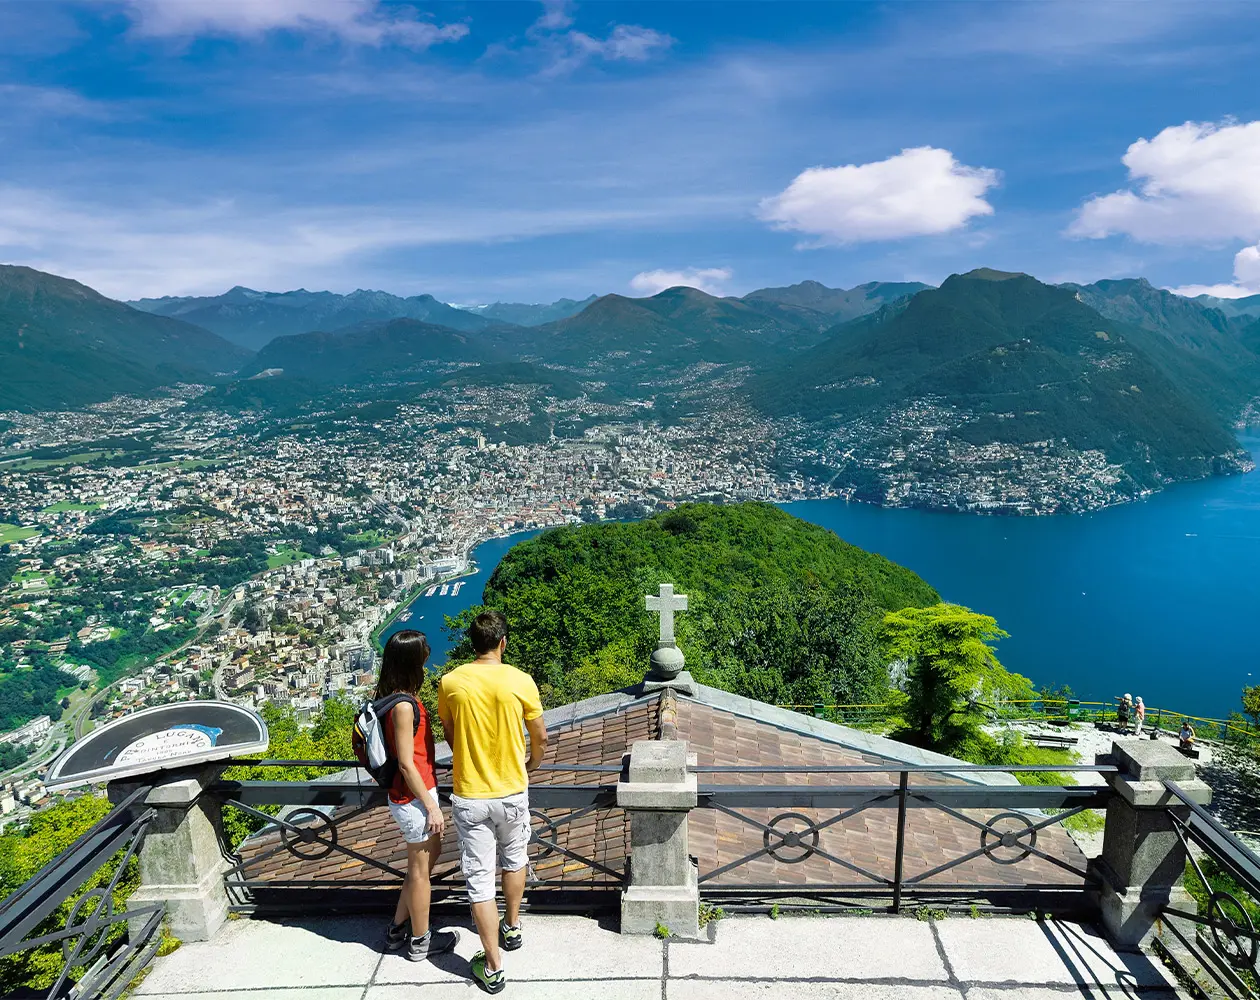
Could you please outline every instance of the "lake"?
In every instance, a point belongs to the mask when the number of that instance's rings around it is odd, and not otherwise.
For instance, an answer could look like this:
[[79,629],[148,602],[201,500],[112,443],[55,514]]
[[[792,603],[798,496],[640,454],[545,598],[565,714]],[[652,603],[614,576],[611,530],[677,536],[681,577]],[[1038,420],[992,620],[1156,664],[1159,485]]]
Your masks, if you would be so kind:
[[[1150,498],[1090,514],[1037,517],[997,517],[891,509],[835,500],[803,501],[781,505],[792,514],[832,530],[850,542],[915,570],[947,599],[991,615],[1012,635],[997,647],[1002,663],[1042,684],[1067,684],[1084,700],[1107,700],[1128,691],[1150,705],[1217,718],[1238,708],[1241,686],[1260,682],[1260,472],[1178,485]],[[441,632],[442,614],[454,614],[481,600],[483,585],[506,550],[535,531],[485,542],[473,552],[478,569],[456,597],[417,598],[410,627],[424,628],[435,648],[435,663],[443,662],[449,646]],[[1260,437],[1243,437],[1243,445],[1260,457]]]
[[537,530],[517,532],[508,536],[489,540],[475,547],[471,555],[475,571],[450,584],[463,583],[458,592],[442,594],[440,585],[431,596],[426,596],[427,586],[411,603],[407,610],[411,616],[407,622],[395,620],[381,634],[380,641],[383,645],[393,633],[405,629],[416,629],[425,633],[432,650],[431,662],[435,667],[444,664],[452,643],[443,631],[444,615],[454,616],[466,609],[481,602],[485,585],[505,553],[515,544],[538,534]]
[[[1217,718],[1239,708],[1240,688],[1260,678],[1260,472],[1177,485],[1145,500],[1089,514],[1036,517],[993,517],[888,509],[836,501],[805,501],[783,505],[794,515],[829,528],[851,542],[915,570],[947,599],[994,616],[1011,637],[998,644],[1001,662],[1041,684],[1068,684],[1080,698],[1103,701],[1127,692],[1151,705]],[[1244,437],[1241,444],[1260,457],[1260,437]]]

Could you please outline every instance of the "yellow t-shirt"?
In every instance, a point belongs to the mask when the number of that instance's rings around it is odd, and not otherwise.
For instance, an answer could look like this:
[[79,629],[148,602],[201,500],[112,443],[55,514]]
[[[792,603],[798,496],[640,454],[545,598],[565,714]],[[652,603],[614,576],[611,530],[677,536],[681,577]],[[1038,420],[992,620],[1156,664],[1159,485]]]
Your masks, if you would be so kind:
[[529,675],[511,665],[473,662],[456,668],[441,678],[438,695],[439,715],[450,719],[452,725],[446,736],[452,752],[454,794],[466,798],[482,799],[507,797],[525,791],[528,786],[523,722],[539,717],[543,712],[537,686]]

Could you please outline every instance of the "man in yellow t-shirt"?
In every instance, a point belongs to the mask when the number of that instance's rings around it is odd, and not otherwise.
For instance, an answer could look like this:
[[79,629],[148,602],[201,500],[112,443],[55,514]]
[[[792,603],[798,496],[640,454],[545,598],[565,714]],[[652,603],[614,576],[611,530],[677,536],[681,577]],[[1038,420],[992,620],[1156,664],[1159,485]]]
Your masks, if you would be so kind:
[[[452,754],[453,785],[452,816],[459,838],[462,870],[467,883],[472,913],[484,949],[473,960],[473,975],[488,992],[497,993],[505,987],[500,950],[516,950],[523,942],[519,913],[527,874],[527,849],[530,838],[528,773],[541,765],[547,740],[538,688],[529,675],[502,661],[509,631],[505,615],[492,611],[479,614],[467,631],[477,659],[445,674],[439,683],[438,710]],[[500,920],[495,899],[496,854],[501,858],[505,913]],[[525,729],[529,735],[529,754],[526,758]]]

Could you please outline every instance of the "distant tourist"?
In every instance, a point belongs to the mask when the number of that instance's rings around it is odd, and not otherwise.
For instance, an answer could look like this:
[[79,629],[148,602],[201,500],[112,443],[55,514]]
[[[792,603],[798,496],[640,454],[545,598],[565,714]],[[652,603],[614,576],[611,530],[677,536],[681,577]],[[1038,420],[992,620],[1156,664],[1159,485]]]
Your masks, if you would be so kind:
[[1132,703],[1132,696],[1127,693],[1119,700],[1117,711],[1117,722],[1122,731],[1127,731],[1130,722]]
[[1142,696],[1137,696],[1135,700],[1134,710],[1135,728],[1135,735],[1140,737],[1144,726],[1146,711]]
[[406,950],[406,958],[417,961],[452,950],[458,941],[455,932],[430,930],[431,873],[439,858],[444,821],[436,791],[434,739],[428,716],[418,697],[424,678],[430,647],[424,634],[414,630],[402,630],[391,636],[385,647],[375,697],[389,759],[398,763],[388,794],[389,808],[402,833],[407,849],[407,872],[386,941],[388,950]]
[[1183,750],[1191,750],[1196,740],[1196,736],[1195,731],[1187,719],[1183,719],[1179,735],[1179,747]]
[[[500,612],[479,613],[467,632],[477,658],[445,674],[439,686],[439,713],[452,753],[453,783],[452,816],[460,841],[461,866],[467,885],[472,913],[483,948],[472,960],[473,976],[488,993],[499,993],[506,985],[500,950],[517,950],[523,943],[519,912],[527,875],[527,850],[531,832],[528,798],[528,773],[541,765],[547,737],[538,688],[529,675],[503,662],[509,623]],[[495,900],[496,855],[501,858],[505,913],[501,919]],[[526,759],[524,729],[529,731],[529,755]]]

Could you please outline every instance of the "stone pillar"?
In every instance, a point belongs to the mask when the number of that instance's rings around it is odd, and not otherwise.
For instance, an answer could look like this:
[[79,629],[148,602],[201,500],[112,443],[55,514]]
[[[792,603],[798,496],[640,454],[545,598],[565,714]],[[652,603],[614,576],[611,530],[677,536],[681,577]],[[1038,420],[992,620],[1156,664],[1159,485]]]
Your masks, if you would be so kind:
[[1181,884],[1188,855],[1175,829],[1170,812],[1185,819],[1190,810],[1165,789],[1163,779],[1173,780],[1195,803],[1206,804],[1211,800],[1211,787],[1196,778],[1192,763],[1168,743],[1134,739],[1114,742],[1110,755],[1098,755],[1098,764],[1116,764],[1120,773],[1107,777],[1116,793],[1107,807],[1102,856],[1092,861],[1089,868],[1101,881],[1099,901],[1103,926],[1115,946],[1122,950],[1138,950],[1154,936],[1163,906],[1170,904],[1193,912],[1195,905]]
[[697,873],[688,851],[687,826],[689,811],[697,805],[697,779],[688,769],[687,742],[678,740],[635,741],[630,752],[628,779],[618,783],[617,804],[627,811],[630,821],[629,881],[623,893],[621,905],[621,933],[626,934],[652,934],[662,925],[675,937],[695,939],[700,936]]
[[[169,932],[184,942],[210,940],[227,918],[228,902],[223,876],[228,867],[221,844],[222,822],[219,802],[203,792],[217,779],[223,768],[213,765],[194,772],[183,771],[161,778],[144,802],[157,811],[149,825],[139,853],[141,885],[131,898],[131,903],[165,902]],[[136,790],[140,782],[112,782],[108,788],[110,802],[118,802]]]

